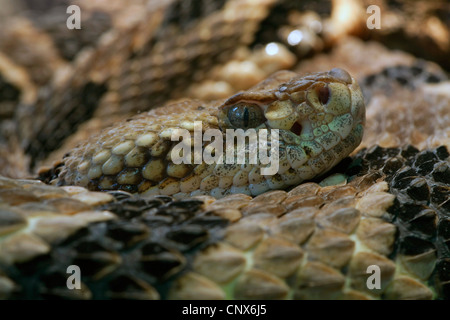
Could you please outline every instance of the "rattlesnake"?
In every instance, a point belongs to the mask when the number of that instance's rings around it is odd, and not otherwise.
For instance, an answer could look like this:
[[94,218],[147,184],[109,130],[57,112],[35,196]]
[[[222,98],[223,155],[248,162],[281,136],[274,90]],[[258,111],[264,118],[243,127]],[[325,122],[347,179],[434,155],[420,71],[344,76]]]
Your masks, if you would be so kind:
[[[60,186],[47,185],[35,180],[0,178],[0,298],[53,298],[218,299],[229,298],[258,299],[374,299],[424,299],[449,297],[449,188],[449,155],[446,146],[426,145],[416,132],[389,129],[386,139],[374,123],[373,112],[369,115],[364,146],[352,159],[345,158],[360,142],[364,115],[363,99],[354,79],[339,68],[298,79],[298,74],[287,72],[278,73],[249,91],[239,93],[229,99],[212,102],[185,100],[147,112],[107,129],[74,149],[63,147],[69,154],[53,168],[41,171],[41,179]],[[126,116],[187,95],[183,85],[206,78],[205,69],[230,58],[237,43],[248,47],[260,23],[276,5],[275,1],[212,1],[200,16],[177,1],[149,1],[147,9],[135,19],[130,18],[143,6],[139,3],[127,13],[128,23],[119,18],[123,7],[111,5],[100,20],[115,27],[86,51],[63,46],[67,31],[47,30],[65,51],[64,58],[52,61],[53,49],[33,59],[45,58],[41,70],[56,72],[52,82],[33,66],[25,80],[12,81],[10,71],[21,75],[21,61],[8,61],[0,66],[15,100],[19,99],[16,88],[24,90],[16,117],[22,146],[37,162],[59,147],[64,137],[71,134],[86,117],[101,118],[101,123],[81,128],[81,135],[85,137]],[[243,188],[233,188],[229,169],[209,165],[204,177],[193,168],[171,166],[167,160],[169,128],[191,128],[196,117],[208,128],[226,128],[244,123],[241,116],[246,110],[261,117],[272,128],[288,129],[282,138],[300,157],[285,155],[285,163],[297,169],[316,169],[297,176],[289,168],[279,181],[268,182],[256,174],[242,178]],[[426,133],[445,145],[445,115],[448,98],[432,91],[420,92],[423,81],[414,84],[415,93],[395,84],[385,85],[393,69],[370,77],[364,79],[365,98],[371,101],[371,111],[379,98],[375,90],[390,91],[392,110],[386,107],[385,114],[409,129],[417,123],[411,115],[419,111],[433,113],[442,120]],[[327,132],[317,132],[318,139],[327,133],[335,139],[325,141],[315,150],[292,147],[302,143],[294,133],[315,133],[307,122],[297,123],[292,115],[307,111],[311,105],[320,108],[347,106],[326,120],[330,124],[342,114],[347,122],[339,122]],[[80,266],[82,276],[81,290],[69,290],[66,286],[67,266]],[[366,283],[369,265],[380,266],[381,289],[370,289]],[[24,24],[23,44],[41,32]],[[323,173],[343,159],[336,169],[312,182],[300,183]],[[403,111],[409,118],[401,118],[396,111],[404,108],[402,100],[412,109]],[[87,1],[80,4],[89,13],[96,11]],[[101,25],[93,29],[97,35],[106,31]],[[157,143],[163,153],[151,155]],[[202,188],[199,176],[211,180]],[[107,192],[89,191],[72,183]],[[198,50],[179,50],[181,44]],[[324,66],[307,60],[306,66]],[[307,91],[288,92],[296,86]],[[427,65],[417,67],[420,72],[429,70]],[[152,161],[160,165],[146,171]],[[180,28],[185,28],[190,38],[180,33]],[[32,83],[45,86],[38,92]],[[336,63],[327,55],[324,63]],[[200,33],[209,26],[213,33]],[[399,139],[416,145],[398,144]],[[94,43],[87,37],[79,43]],[[304,102],[297,107],[288,101]],[[380,141],[389,148],[373,145]],[[182,178],[191,172],[192,180]],[[350,59],[346,48],[344,57]]]
[[[250,91],[240,93],[228,99],[222,104],[208,104],[192,101],[187,101],[155,110],[108,129],[99,136],[85,142],[67,156],[56,182],[61,185],[79,185],[94,190],[112,190],[117,189],[149,195],[154,194],[173,195],[177,198],[199,195],[212,195],[217,198],[234,193],[244,193],[255,196],[272,189],[279,189],[294,185],[328,171],[357,147],[362,140],[365,117],[364,99],[357,83],[347,72],[341,69],[333,69],[328,72],[300,77],[288,72],[277,73]],[[227,163],[224,154],[212,163],[199,162],[196,166],[193,162],[174,164],[172,150],[177,143],[170,140],[176,130],[187,130],[194,140],[194,124],[196,120],[202,124],[199,134],[209,129],[220,129],[224,138],[227,129],[247,130],[251,128],[269,130],[278,129],[281,140],[277,153],[279,163],[273,174],[264,176],[259,172],[264,166],[259,159],[256,164],[249,163],[249,148],[236,150],[231,157],[232,163]],[[246,152],[246,163],[236,163],[239,152]],[[201,145],[200,156],[207,149],[213,146],[212,142]],[[223,142],[223,151],[230,148],[229,142]],[[232,140],[231,149],[238,145]]]

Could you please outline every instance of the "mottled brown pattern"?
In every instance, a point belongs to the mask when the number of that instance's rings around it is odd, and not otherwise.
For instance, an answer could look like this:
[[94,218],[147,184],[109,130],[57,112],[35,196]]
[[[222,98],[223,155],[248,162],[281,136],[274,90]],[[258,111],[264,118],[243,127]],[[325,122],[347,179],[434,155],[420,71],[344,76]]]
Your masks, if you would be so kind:
[[[362,88],[368,114],[363,141],[354,152],[327,175],[289,189],[268,191],[255,197],[237,193],[217,199],[209,195],[200,195],[179,201],[164,195],[142,197],[119,190],[99,192],[73,186],[56,187],[33,180],[10,179],[0,176],[0,299],[9,299],[445,299],[450,299],[450,238],[449,83],[442,67],[448,66],[449,4],[445,1],[378,1],[200,0],[72,1],[82,7],[82,32],[67,30],[65,23],[68,0],[24,1],[1,1],[0,18],[0,173],[13,178],[31,177],[30,169],[52,164],[82,142],[88,151],[98,141],[92,137],[113,124],[120,130],[100,134],[112,144],[101,149],[109,150],[121,139],[137,141],[131,130],[118,137],[116,132],[129,127],[128,116],[143,130],[147,112],[135,117],[135,110],[149,110],[163,105],[167,100],[183,98],[168,108],[154,109],[150,117],[168,120],[173,112],[182,113],[201,104],[216,127],[216,114],[225,98],[255,85],[277,70],[288,69],[302,75],[339,67],[349,71]],[[138,147],[114,159],[118,163],[145,166],[151,157]],[[376,4],[382,7],[382,30],[368,30],[365,26],[367,5]],[[159,156],[168,146],[161,142],[154,152],[155,161],[146,172],[163,178],[169,162]],[[83,275],[81,290],[67,290],[67,267],[71,264],[80,265]],[[381,290],[369,290],[366,285],[368,264],[381,267]],[[131,165],[108,182],[138,183],[139,178]],[[271,93],[243,92],[227,102],[228,107],[242,98],[272,99]],[[289,45],[288,36],[292,30],[301,30],[304,39],[296,46]],[[293,76],[282,72],[281,80],[265,82],[269,91]],[[169,168],[174,182],[191,167]],[[266,54],[266,43],[279,41],[276,55]],[[184,102],[185,98],[220,99],[216,103]],[[378,40],[382,43],[344,37],[348,34]],[[61,165],[49,171],[47,177],[60,171]],[[108,152],[95,155],[98,161],[108,156]],[[441,66],[416,58],[424,58],[439,62]],[[391,49],[399,47],[418,56]],[[140,184],[142,191],[152,183]],[[129,148],[126,142],[118,151]]]

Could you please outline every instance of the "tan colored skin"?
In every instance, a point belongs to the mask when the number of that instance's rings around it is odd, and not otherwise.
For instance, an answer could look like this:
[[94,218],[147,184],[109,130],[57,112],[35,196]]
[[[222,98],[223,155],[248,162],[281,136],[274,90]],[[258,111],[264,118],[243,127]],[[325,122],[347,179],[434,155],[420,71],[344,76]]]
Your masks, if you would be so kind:
[[[276,73],[250,90],[236,94],[224,102],[203,103],[198,101],[185,101],[153,110],[104,131],[75,148],[64,160],[64,166],[56,182],[61,185],[78,185],[87,187],[92,190],[110,190],[119,189],[148,195],[157,194],[172,195],[178,198],[200,195],[210,195],[219,198],[231,193],[242,193],[257,195],[271,189],[281,189],[325,173],[354,150],[361,142],[365,120],[365,109],[363,96],[357,83],[345,70],[335,68],[328,72],[313,74],[301,77],[292,72],[284,71]],[[260,164],[223,166],[219,164],[176,165],[171,161],[170,150],[179,142],[170,140],[172,130],[186,129],[192,133],[193,121],[201,121],[204,129],[238,129],[230,120],[230,109],[240,104],[242,110],[249,108],[265,117],[255,128],[279,129],[280,141],[280,165],[278,173],[272,176],[260,176]],[[235,114],[231,112],[231,117],[236,120]]]

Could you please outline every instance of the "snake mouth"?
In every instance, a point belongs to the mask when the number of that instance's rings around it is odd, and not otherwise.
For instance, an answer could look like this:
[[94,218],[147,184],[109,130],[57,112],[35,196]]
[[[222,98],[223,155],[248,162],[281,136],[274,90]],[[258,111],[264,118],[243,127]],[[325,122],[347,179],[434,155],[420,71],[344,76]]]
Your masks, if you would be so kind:
[[300,136],[301,133],[303,128],[301,124],[299,122],[295,122],[292,126],[290,130],[293,133],[298,136]]

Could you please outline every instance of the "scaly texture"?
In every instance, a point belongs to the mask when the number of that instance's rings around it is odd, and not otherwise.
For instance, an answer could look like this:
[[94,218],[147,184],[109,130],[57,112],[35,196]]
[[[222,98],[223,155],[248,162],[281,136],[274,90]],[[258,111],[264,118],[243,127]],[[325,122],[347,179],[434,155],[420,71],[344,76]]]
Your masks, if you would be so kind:
[[[343,160],[332,172],[339,173],[283,190],[268,191],[256,197],[236,193],[219,199],[204,195],[179,201],[165,195],[145,196],[119,191],[93,192],[81,187],[45,185],[35,180],[16,180],[0,177],[0,298],[144,299],[191,298],[324,299],[411,299],[450,298],[449,257],[449,153],[449,81],[440,68],[399,52],[395,53],[373,43],[339,39],[345,33],[366,31],[366,6],[359,1],[333,1],[333,11],[329,1],[249,0],[138,0],[132,1],[55,0],[41,2],[3,1],[0,11],[0,87],[0,172],[16,178],[26,176],[29,168],[23,148],[37,161],[45,156],[47,165],[99,130],[132,115],[137,110],[146,111],[172,98],[222,99],[257,83],[276,70],[291,69],[301,74],[338,67],[346,69],[359,81],[366,100],[367,116],[364,139],[357,149],[367,148]],[[400,1],[391,8],[382,6],[382,12],[396,18],[383,20],[383,28],[370,34],[389,31],[389,20],[404,30],[414,27],[406,47],[423,49],[447,64],[448,40],[444,0],[430,5],[443,12],[430,15],[419,1]],[[256,96],[245,92],[216,114],[219,127],[254,124],[246,112],[288,127],[291,119],[282,115],[290,110],[283,103],[273,110],[258,110],[249,99]],[[77,3],[82,9],[82,31],[67,30],[65,23],[68,3]],[[82,290],[67,290],[67,266],[75,264],[81,267]],[[365,284],[369,263],[381,267],[381,290],[370,290]],[[184,172],[170,166],[167,158],[153,157],[162,161],[162,173],[168,175]],[[302,59],[329,46],[331,36],[333,51],[313,59]],[[304,36],[297,45],[290,45],[289,36],[294,31]],[[201,104],[208,116],[223,103]],[[267,43],[283,42],[292,53],[280,44],[269,44],[280,52],[269,56]],[[143,160],[121,157],[124,167]],[[185,102],[168,110],[186,113]],[[354,18],[341,21],[342,13],[351,11]],[[415,11],[421,12],[418,19],[403,20]],[[154,113],[159,118],[169,117],[162,108]],[[132,191],[138,186],[126,184],[119,187]],[[295,68],[294,52],[303,63]],[[299,134],[301,128],[299,124],[289,129]],[[150,162],[152,148],[143,155]],[[133,174],[120,176],[127,183]],[[325,100],[324,90],[319,90],[320,100]],[[394,37],[396,45],[406,43]],[[33,10],[21,14],[20,8]],[[331,12],[332,23],[325,18]]]
[[[255,196],[271,189],[282,189],[327,172],[357,147],[362,140],[365,117],[364,99],[357,83],[345,70],[335,68],[328,72],[301,77],[289,72],[280,72],[248,91],[236,94],[222,104],[187,101],[152,111],[108,129],[96,137],[90,139],[74,150],[65,159],[56,183],[63,185],[75,185],[84,186],[92,190],[123,190],[150,195],[173,195],[178,198],[200,195],[211,195],[217,198],[234,193],[242,193]],[[172,150],[179,142],[170,140],[177,129],[186,129],[194,141],[194,121],[201,122],[203,132],[208,129],[219,129],[223,137],[223,164],[217,160],[212,163],[190,164],[174,164]],[[229,129],[252,129],[259,133],[261,129],[267,129],[273,139],[272,129],[279,129],[280,145],[279,150],[275,150],[279,158],[279,168],[270,175],[262,175],[260,169],[268,166],[257,157],[257,164],[250,163],[250,145],[246,143],[245,150],[238,151],[237,143],[233,140],[231,145],[234,150],[231,163],[226,163],[225,152],[229,153],[230,149],[225,132]],[[201,153],[216,147],[213,143],[203,142]],[[238,152],[246,155],[245,164],[237,163]],[[272,150],[270,157],[276,156]]]
[[[341,173],[317,183],[304,183],[288,191],[274,190],[253,198],[242,194],[231,195],[219,200],[206,196],[176,201],[170,197],[158,195],[147,199],[121,191],[90,192],[80,187],[53,187],[31,180],[16,180],[0,178],[0,263],[0,297],[20,299],[55,298],[78,299],[376,299],[416,299],[449,298],[449,232],[448,228],[449,188],[445,183],[449,176],[449,154],[445,147],[420,152],[412,146],[402,148],[374,148],[362,151],[339,169]],[[66,287],[68,265],[77,265],[82,270],[81,290],[71,290]],[[380,289],[367,288],[367,268],[371,265],[380,266]]]

